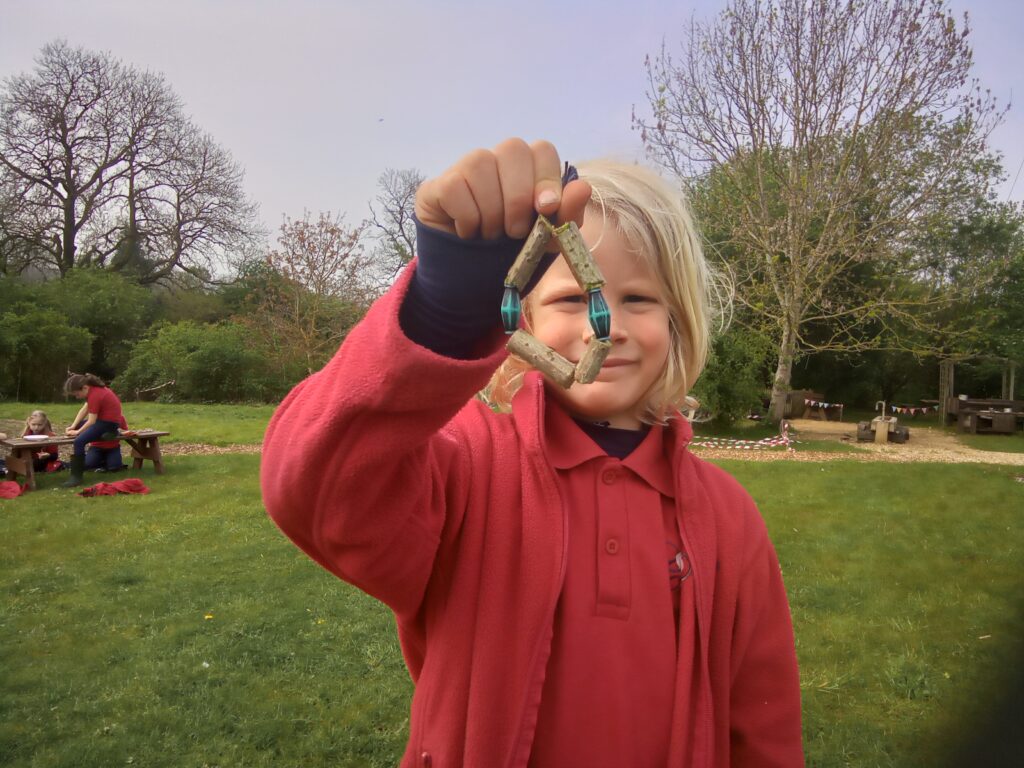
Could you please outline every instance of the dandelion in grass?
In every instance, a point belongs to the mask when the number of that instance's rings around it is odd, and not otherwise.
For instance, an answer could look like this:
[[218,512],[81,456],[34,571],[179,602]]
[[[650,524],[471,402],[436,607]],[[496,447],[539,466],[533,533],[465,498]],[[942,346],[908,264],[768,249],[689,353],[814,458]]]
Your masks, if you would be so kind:
[[212,613],[206,613],[204,616],[204,620],[210,620],[214,619],[214,614]]

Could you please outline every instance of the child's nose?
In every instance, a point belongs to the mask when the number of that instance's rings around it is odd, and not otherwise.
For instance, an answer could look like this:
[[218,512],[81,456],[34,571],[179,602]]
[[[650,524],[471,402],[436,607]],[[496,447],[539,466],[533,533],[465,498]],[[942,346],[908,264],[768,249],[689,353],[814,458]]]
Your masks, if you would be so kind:
[[[617,313],[612,310],[610,321],[610,332],[609,339],[614,343],[624,341],[628,336],[628,332],[617,318]],[[586,322],[583,331],[583,340],[588,343],[594,335],[594,331],[589,322]]]

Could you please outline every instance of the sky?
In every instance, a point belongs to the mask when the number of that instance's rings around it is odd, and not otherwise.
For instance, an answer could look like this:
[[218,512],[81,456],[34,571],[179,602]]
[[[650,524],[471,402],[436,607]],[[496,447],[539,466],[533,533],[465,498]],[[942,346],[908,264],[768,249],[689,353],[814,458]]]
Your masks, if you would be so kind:
[[[247,193],[260,207],[262,222],[273,231],[285,216],[300,218],[304,211],[344,213],[350,225],[367,218],[379,175],[387,168],[414,168],[429,177],[441,172],[470,149],[492,146],[508,136],[551,139],[566,160],[611,156],[629,160],[642,158],[639,134],[630,127],[633,108],[645,109],[645,55],[678,48],[690,18],[709,19],[725,6],[724,0],[564,0],[501,2],[458,0],[174,0],[0,0],[0,79],[31,70],[41,46],[56,39],[110,54],[140,69],[162,73],[196,122],[245,168]],[[1024,95],[1024,3],[1019,0],[951,0],[955,14],[970,13],[975,60],[974,75],[1004,104]],[[1000,199],[1024,200],[1024,174],[1010,187],[1024,159],[1024,101],[991,136],[991,145],[1003,154],[1008,180],[999,189]]]

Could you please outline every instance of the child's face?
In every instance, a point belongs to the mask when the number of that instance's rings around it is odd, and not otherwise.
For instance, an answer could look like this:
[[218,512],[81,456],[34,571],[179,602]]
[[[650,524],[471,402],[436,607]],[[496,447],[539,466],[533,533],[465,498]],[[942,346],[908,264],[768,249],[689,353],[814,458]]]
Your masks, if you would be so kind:
[[[586,216],[581,232],[590,249],[601,240],[593,255],[606,280],[602,291],[611,311],[611,339],[613,346],[594,383],[586,385],[575,383],[567,391],[555,385],[549,388],[572,415],[591,421],[608,421],[612,427],[638,429],[647,394],[664,370],[670,349],[669,313],[661,292],[661,281],[643,259],[637,256],[613,225],[604,226],[600,213]],[[559,258],[550,267],[529,297],[531,329],[535,337],[575,364],[579,360],[592,333],[589,323],[586,296],[577,284],[564,258]]]
[[29,430],[34,434],[40,434],[44,431],[45,427],[45,422],[41,419],[37,418],[33,418],[28,421]]

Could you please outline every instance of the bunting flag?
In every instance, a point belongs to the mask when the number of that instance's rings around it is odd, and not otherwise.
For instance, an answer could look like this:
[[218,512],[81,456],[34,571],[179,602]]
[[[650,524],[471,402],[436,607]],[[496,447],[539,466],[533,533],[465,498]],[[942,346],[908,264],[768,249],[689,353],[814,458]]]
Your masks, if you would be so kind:
[[784,446],[788,452],[794,452],[793,443],[798,442],[789,437],[789,426],[788,422],[783,422],[781,431],[779,435],[755,441],[720,437],[702,437],[694,436],[690,446],[723,449],[750,450],[764,450]]
[[939,405],[933,406],[904,407],[900,406],[889,406],[892,413],[917,415],[919,413],[927,413],[931,411],[938,411]]
[[825,409],[838,408],[843,408],[845,404],[839,403],[831,403],[809,399],[804,398],[805,405],[823,408]]

